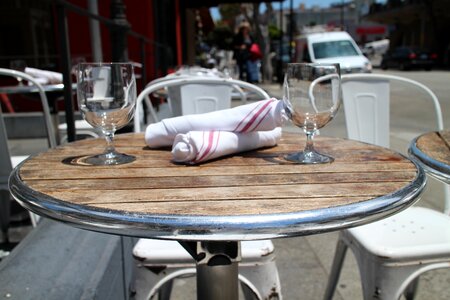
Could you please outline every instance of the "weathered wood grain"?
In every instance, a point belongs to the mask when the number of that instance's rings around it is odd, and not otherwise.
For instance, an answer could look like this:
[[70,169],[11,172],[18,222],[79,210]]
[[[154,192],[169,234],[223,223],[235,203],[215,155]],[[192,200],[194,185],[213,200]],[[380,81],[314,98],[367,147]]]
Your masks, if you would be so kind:
[[63,201],[102,209],[155,214],[205,215],[233,215],[285,213],[343,205],[372,199],[394,192],[410,183],[416,177],[416,168],[408,159],[391,150],[355,141],[318,136],[316,143],[319,150],[335,157],[335,163],[319,165],[299,165],[290,163],[283,159],[286,154],[303,148],[304,138],[296,134],[285,134],[277,147],[263,149],[237,154],[195,166],[182,165],[171,162],[170,149],[150,149],[145,146],[143,134],[117,135],[116,146],[118,151],[136,155],[136,162],[124,165],[103,167],[83,166],[73,164],[79,156],[94,154],[103,151],[104,141],[100,139],[78,141],[38,155],[26,161],[20,170],[21,179],[32,189]]
[[441,132],[431,132],[427,134],[423,135],[417,139],[416,145],[419,149],[421,151],[428,156],[434,159],[444,163],[450,165],[450,131],[443,131]]

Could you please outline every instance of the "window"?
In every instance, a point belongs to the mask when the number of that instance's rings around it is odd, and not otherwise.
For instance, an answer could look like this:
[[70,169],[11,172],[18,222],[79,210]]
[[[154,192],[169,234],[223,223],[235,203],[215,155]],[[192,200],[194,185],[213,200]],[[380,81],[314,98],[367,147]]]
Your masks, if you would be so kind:
[[350,56],[358,56],[359,54],[352,43],[348,40],[343,40],[339,41],[332,41],[326,42],[314,43],[313,46],[314,55],[316,59],[329,58],[335,57]]

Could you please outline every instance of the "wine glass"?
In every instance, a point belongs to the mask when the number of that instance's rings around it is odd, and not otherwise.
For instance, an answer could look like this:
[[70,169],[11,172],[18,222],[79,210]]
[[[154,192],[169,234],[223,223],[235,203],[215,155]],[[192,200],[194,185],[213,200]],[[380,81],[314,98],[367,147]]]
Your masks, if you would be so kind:
[[[24,60],[13,60],[11,61],[10,62],[10,67],[13,71],[14,70],[22,72],[25,72],[25,68],[27,67],[26,61]],[[18,85],[23,85],[22,78],[23,77],[16,77],[17,81],[18,81]]]
[[77,96],[80,109],[85,120],[92,126],[101,130],[106,139],[107,145],[104,153],[83,158],[82,163],[90,165],[115,165],[128,163],[134,161],[135,157],[127,154],[119,153],[115,150],[113,141],[115,131],[125,126],[133,118],[135,110],[136,94],[136,84],[133,66],[131,63],[81,63],[78,65],[77,80]]
[[283,91],[283,98],[286,112],[291,121],[297,126],[303,129],[307,137],[305,150],[299,152],[287,155],[286,159],[293,162],[303,164],[308,164],[329,163],[334,161],[333,157],[319,153],[314,149],[313,138],[317,130],[323,127],[334,118],[337,112],[341,102],[340,69],[339,64],[297,63],[292,63],[287,65],[287,70],[285,75]]

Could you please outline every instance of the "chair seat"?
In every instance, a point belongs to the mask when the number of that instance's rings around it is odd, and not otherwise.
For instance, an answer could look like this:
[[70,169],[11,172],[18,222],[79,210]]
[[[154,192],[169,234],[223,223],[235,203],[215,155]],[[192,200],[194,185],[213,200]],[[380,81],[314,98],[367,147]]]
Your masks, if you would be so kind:
[[[99,134],[97,132],[87,121],[83,120],[76,120],[75,123],[75,128],[78,136],[87,136],[95,138],[99,138]],[[67,123],[63,123],[58,125],[58,130],[61,137],[61,143],[63,143],[67,142],[67,134],[66,136],[67,128]]]
[[[94,131],[94,129],[87,121],[83,120],[76,120],[75,123],[75,128],[81,130],[89,130]],[[61,130],[67,130],[67,123],[62,123],[58,125],[58,129]]]
[[[168,299],[172,288],[173,280],[188,275],[194,275],[196,271],[194,259],[177,241],[149,239],[139,239],[133,250],[133,254],[136,264],[136,279],[134,286],[136,293],[136,299],[152,299],[155,294],[160,292],[159,299]],[[239,271],[239,278],[243,291],[245,299],[282,299],[281,288],[278,272],[275,261],[274,244],[269,240],[262,240],[260,241],[245,241],[241,242],[241,260],[238,265]]]
[[[140,239],[133,249],[133,256],[143,264],[148,264],[150,265],[155,264],[159,265],[164,264],[194,264],[194,261],[190,254],[176,241],[149,239]],[[241,243],[241,247],[242,263],[252,263],[264,261],[265,258],[272,259],[270,255],[274,250],[273,243],[269,240],[263,240],[259,241],[246,241]]]
[[24,156],[14,156],[10,157],[11,159],[12,167],[14,168],[23,161],[30,156],[26,155],[22,155]]
[[348,232],[353,235],[356,241],[374,255],[387,260],[393,259],[398,260],[409,260],[413,258],[440,256],[444,254],[450,255],[450,217],[442,213],[431,209],[420,207],[411,207],[391,217],[366,225],[349,229]]

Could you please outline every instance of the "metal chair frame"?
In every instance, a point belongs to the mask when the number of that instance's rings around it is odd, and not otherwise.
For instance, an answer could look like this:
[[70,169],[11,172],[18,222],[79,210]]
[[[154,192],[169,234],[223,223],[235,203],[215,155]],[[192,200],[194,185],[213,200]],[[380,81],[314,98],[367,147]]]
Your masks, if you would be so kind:
[[[2,113],[0,109],[0,149],[1,153],[0,158],[0,189],[4,192],[1,194],[2,198],[0,202],[2,214],[1,217],[2,231],[7,237],[7,232],[9,221],[9,211],[10,207],[9,202],[11,200],[8,187],[8,178],[10,173],[15,166],[28,156],[21,156],[19,157],[11,156],[8,147],[8,139]],[[47,138],[49,147],[52,148],[56,147],[56,138],[46,94],[42,85],[31,76],[25,73],[10,69],[0,68],[0,75],[9,76],[17,78],[21,78],[31,83],[37,87],[41,101],[44,115],[44,120],[47,133]],[[36,215],[30,213],[31,220],[33,225],[36,226],[38,218]]]
[[[153,106],[150,100],[149,95],[162,89],[166,89],[171,87],[175,87],[192,84],[227,86],[240,92],[242,92],[242,101],[245,102],[246,98],[245,94],[242,89],[255,93],[265,99],[270,98],[269,94],[261,88],[253,84],[242,81],[229,78],[217,78],[210,76],[206,77],[198,76],[194,76],[190,77],[185,77],[172,79],[167,77],[163,80],[159,80],[154,83],[149,84],[139,95],[136,102],[136,111],[134,119],[134,132],[141,132],[141,115],[143,110],[142,103],[144,100],[154,121],[158,123],[159,119]],[[169,107],[173,106],[170,99],[169,98]]]
[[[417,285],[419,275],[433,269],[450,267],[450,231],[445,228],[450,228],[449,205],[449,188],[447,184],[445,191],[445,214],[437,211],[421,207],[411,207],[391,217],[370,224],[344,230],[340,232],[333,263],[324,299],[332,299],[339,277],[347,249],[350,248],[355,256],[360,271],[364,300],[373,299],[396,300],[404,293],[408,300],[413,298]],[[342,76],[342,85],[348,137],[354,139],[389,147],[389,107],[390,81],[396,81],[408,83],[422,90],[429,95],[436,114],[436,130],[443,130],[443,122],[441,108],[437,97],[428,87],[416,81],[398,76],[377,74],[350,74]]]

